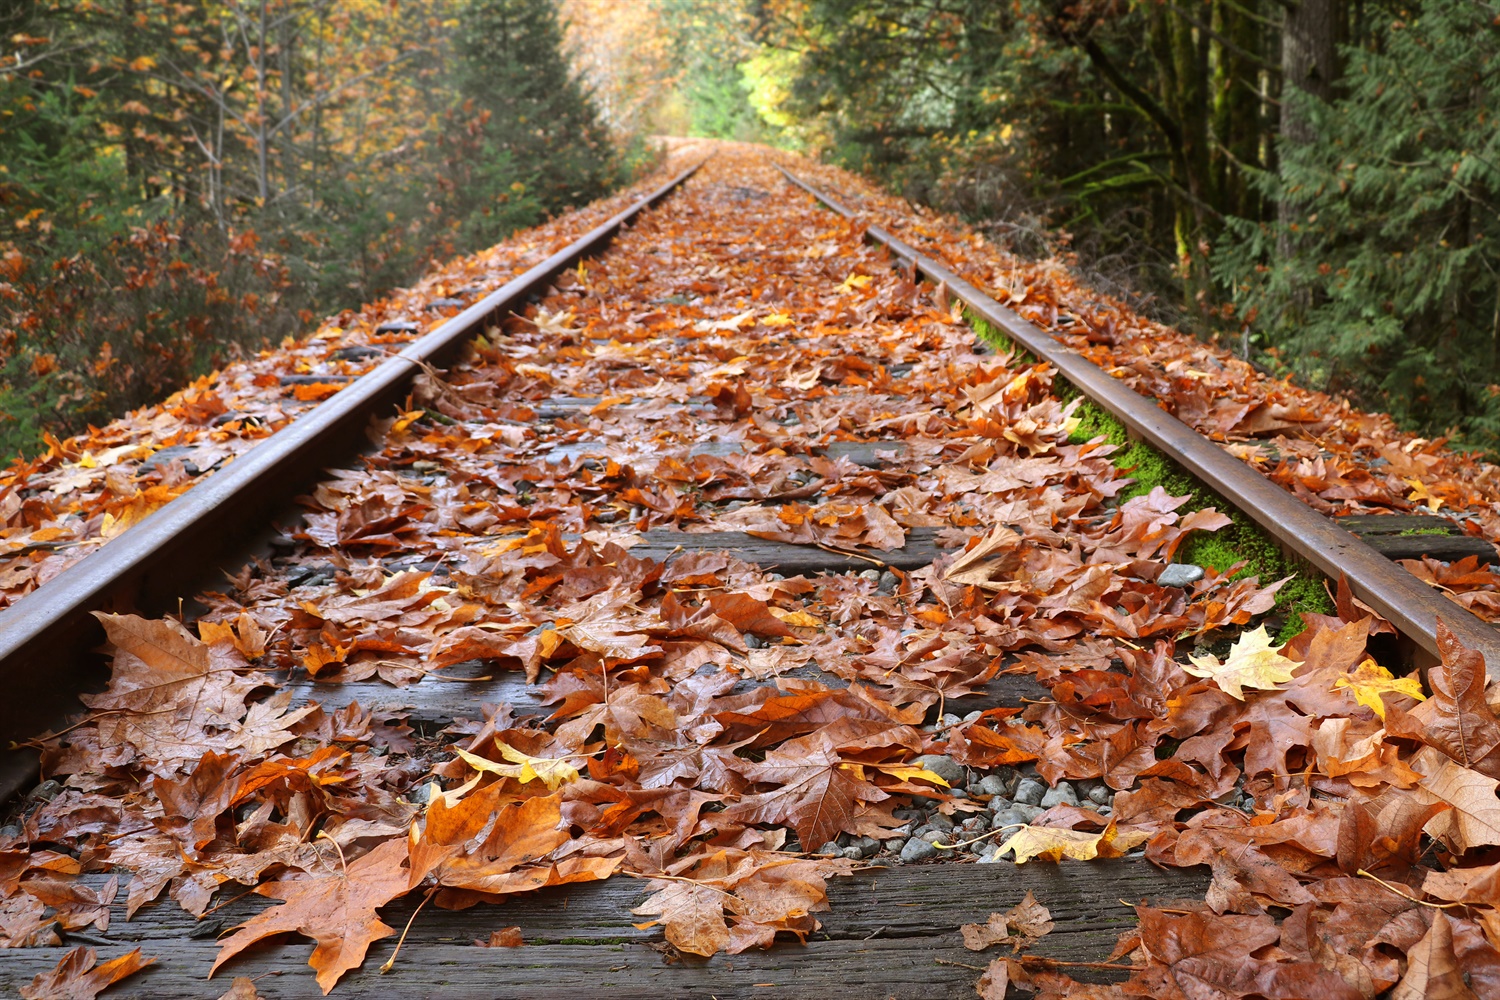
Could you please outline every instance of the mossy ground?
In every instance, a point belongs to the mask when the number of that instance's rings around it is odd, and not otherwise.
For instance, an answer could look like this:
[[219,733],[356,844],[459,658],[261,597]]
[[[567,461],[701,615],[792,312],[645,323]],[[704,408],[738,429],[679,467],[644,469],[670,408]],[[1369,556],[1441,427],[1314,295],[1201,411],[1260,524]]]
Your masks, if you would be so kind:
[[[1247,517],[1185,471],[1181,466],[1144,442],[1132,439],[1122,422],[1091,400],[1084,399],[1073,412],[1077,422],[1069,438],[1071,443],[1084,443],[1101,437],[1119,449],[1110,456],[1111,463],[1135,481],[1118,495],[1122,501],[1148,493],[1158,485],[1174,496],[1190,495],[1194,497],[1181,513],[1212,506],[1229,516],[1232,523],[1216,532],[1194,532],[1177,551],[1176,559],[1222,572],[1243,561],[1244,567],[1235,573],[1236,578],[1256,576],[1264,583],[1292,577],[1276,594],[1276,609],[1287,617],[1278,637],[1283,642],[1303,630],[1302,612],[1332,614],[1334,610],[1321,574],[1309,565],[1284,553],[1276,542]],[[982,339],[1001,351],[1017,351],[1013,342],[991,325],[971,315],[970,322]],[[1068,401],[1079,395],[1075,387],[1058,378],[1053,392]],[[1030,360],[1025,351],[1017,355]]]

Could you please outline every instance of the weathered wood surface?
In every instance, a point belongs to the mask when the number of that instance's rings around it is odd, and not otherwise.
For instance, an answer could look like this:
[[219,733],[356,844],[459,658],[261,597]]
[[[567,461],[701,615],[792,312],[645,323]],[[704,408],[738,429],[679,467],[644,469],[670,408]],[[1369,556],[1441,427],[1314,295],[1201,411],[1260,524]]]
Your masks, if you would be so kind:
[[[788,998],[830,1000],[946,1000],[970,994],[979,972],[960,966],[984,966],[989,957],[964,950],[958,927],[1015,906],[1028,890],[1050,909],[1057,926],[1032,953],[1069,961],[1102,961],[1135,918],[1127,903],[1201,897],[1209,882],[1206,871],[1163,870],[1129,858],[1085,863],[971,864],[949,863],[869,870],[828,883],[831,911],[818,915],[824,927],[803,946],[790,937],[768,950],[672,962],[650,945],[661,943],[659,928],[637,929],[630,910],[644,899],[650,884],[630,879],[558,887],[515,897],[505,905],[450,912],[429,908],[419,915],[391,974],[376,971],[395,949],[395,936],[373,944],[362,968],[338,983],[338,998],[567,998]],[[0,951],[0,990],[12,996],[36,974],[51,969],[73,944],[91,943],[105,960],[138,945],[159,962],[115,989],[122,996],[217,997],[235,976],[255,976],[258,992],[272,999],[321,997],[307,962],[313,942],[297,936],[268,941],[230,962],[211,983],[204,980],[219,948],[212,937],[273,903],[251,895],[197,923],[168,899],[152,905],[127,924],[118,905],[107,935],[72,935],[63,947]],[[473,940],[506,926],[519,926],[527,944],[520,948],[475,948]],[[399,930],[416,904],[414,898],[386,906],[382,919]],[[1119,973],[1074,968],[1077,979],[1099,979]]]
[[890,567],[910,571],[927,566],[943,551],[936,544],[936,528],[911,528],[903,548],[891,550],[864,548],[846,550],[857,555],[832,552],[818,546],[769,540],[736,531],[698,533],[659,529],[648,530],[641,543],[630,548],[631,555],[663,561],[682,551],[726,551],[740,559],[789,576],[822,572],[843,573]]
[[[451,723],[457,717],[483,719],[483,705],[507,704],[515,716],[549,715],[552,709],[540,703],[538,690],[528,687],[521,672],[500,670],[493,663],[451,670],[449,676],[490,676],[488,680],[443,679],[430,676],[407,688],[398,688],[380,681],[318,683],[304,677],[285,683],[297,701],[313,700],[331,712],[355,702],[366,708],[405,714],[412,725],[429,734]],[[1029,675],[1000,675],[983,687],[981,695],[946,700],[943,710],[959,715],[1000,706],[1015,707],[1027,700],[1049,699],[1050,691]],[[812,668],[783,671],[782,677],[815,680],[834,688],[848,686],[844,678]],[[775,678],[758,681],[747,677],[735,690],[747,690],[759,686],[774,686]],[[935,705],[929,712],[929,721],[935,721],[939,711]]]
[[1458,523],[1446,517],[1429,515],[1354,515],[1335,519],[1338,524],[1356,535],[1377,551],[1391,559],[1419,559],[1425,556],[1450,562],[1474,555],[1482,565],[1498,563],[1495,545],[1482,538],[1466,535]]

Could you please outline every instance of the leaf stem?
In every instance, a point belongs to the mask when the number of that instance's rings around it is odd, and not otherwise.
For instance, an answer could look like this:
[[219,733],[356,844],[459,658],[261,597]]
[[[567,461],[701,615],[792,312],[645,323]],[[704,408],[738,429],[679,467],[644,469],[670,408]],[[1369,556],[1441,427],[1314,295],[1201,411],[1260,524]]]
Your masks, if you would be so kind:
[[408,920],[396,947],[389,959],[378,969],[382,975],[388,973],[393,968],[395,961],[416,918],[428,901],[433,897],[440,886],[434,885],[429,889]]
[[1404,891],[1395,884],[1389,882],[1361,868],[1356,872],[1360,876],[1367,877],[1388,890],[1415,904],[1436,909],[1444,909],[1468,906],[1469,904],[1462,902],[1437,903],[1418,899]]

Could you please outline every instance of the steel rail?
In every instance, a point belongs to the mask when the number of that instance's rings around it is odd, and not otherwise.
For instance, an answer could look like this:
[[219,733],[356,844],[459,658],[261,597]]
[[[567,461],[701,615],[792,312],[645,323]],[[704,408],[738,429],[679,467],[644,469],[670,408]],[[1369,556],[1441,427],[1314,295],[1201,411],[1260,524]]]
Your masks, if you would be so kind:
[[[1439,617],[1463,645],[1483,653],[1491,676],[1500,679],[1500,631],[1433,589],[1365,543],[1226,452],[1158,406],[1153,399],[1142,396],[1073,349],[992,298],[942,264],[932,260],[881,227],[868,225],[865,235],[926,278],[942,285],[973,312],[1032,354],[1045,361],[1087,397],[1113,414],[1135,435],[1163,452],[1256,522],[1284,548],[1336,581],[1342,574],[1353,593],[1435,660],[1440,659],[1436,636]],[[778,165],[778,169],[789,181],[838,214],[855,221],[859,214]]]
[[[105,677],[97,658],[85,654],[105,639],[93,611],[130,609],[149,614],[174,609],[185,584],[248,541],[291,497],[313,483],[326,466],[346,460],[360,448],[369,419],[400,400],[422,366],[448,364],[492,316],[516,310],[566,268],[605,249],[620,229],[673,192],[701,166],[700,162],[423,336],[183,494],[0,613],[0,681],[7,697],[0,701],[0,737],[9,742],[30,737],[77,708],[76,693]],[[0,761],[0,799],[19,787],[33,765],[14,754]]]

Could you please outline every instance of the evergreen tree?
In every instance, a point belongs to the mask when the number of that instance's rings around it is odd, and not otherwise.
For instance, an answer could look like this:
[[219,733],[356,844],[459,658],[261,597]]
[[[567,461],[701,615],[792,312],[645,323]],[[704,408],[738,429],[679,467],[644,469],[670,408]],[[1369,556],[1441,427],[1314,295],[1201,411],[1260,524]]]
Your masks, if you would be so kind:
[[1243,317],[1301,374],[1433,433],[1457,427],[1468,441],[1495,449],[1500,437],[1500,281],[1500,35],[1493,3],[1435,3],[1390,21],[1381,45],[1344,49],[1344,96],[1328,102],[1293,93],[1312,128],[1302,141],[1283,141],[1279,174],[1260,178],[1267,194],[1298,211],[1280,223],[1234,220],[1217,256],[1217,276],[1233,290]]
[[481,242],[509,231],[504,206],[517,195],[528,194],[550,212],[587,202],[607,192],[618,170],[607,133],[590,99],[571,72],[563,52],[563,34],[553,0],[471,0],[462,10],[455,44],[459,90],[476,126],[480,156],[454,190],[470,239]]

